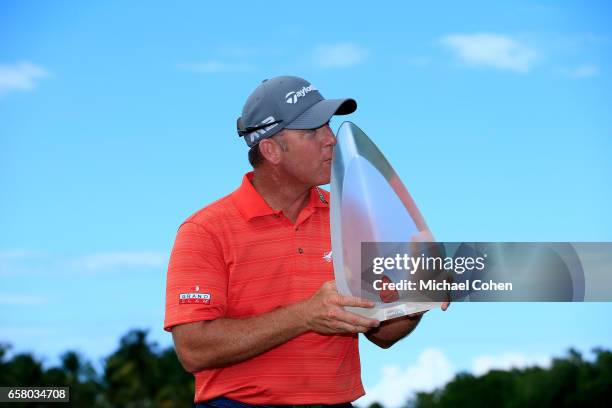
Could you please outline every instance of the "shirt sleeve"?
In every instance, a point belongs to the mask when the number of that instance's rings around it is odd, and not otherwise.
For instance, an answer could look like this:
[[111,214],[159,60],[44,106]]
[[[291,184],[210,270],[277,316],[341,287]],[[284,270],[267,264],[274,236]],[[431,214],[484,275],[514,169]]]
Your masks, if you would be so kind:
[[227,300],[228,273],[217,237],[198,224],[188,221],[181,225],[177,234],[170,258],[167,274],[164,330],[170,331],[173,326],[185,323],[206,320],[213,320],[225,315]]

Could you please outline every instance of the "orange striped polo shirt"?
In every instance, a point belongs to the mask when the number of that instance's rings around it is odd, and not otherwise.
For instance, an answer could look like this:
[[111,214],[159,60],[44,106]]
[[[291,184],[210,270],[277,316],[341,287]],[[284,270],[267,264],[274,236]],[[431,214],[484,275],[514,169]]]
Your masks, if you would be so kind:
[[[245,175],[241,185],[237,190],[193,214],[179,228],[170,259],[167,276],[165,330],[170,331],[173,326],[185,323],[220,318],[248,318],[309,298],[328,280],[334,279],[331,257],[328,192],[311,188],[309,201],[293,225],[282,213],[271,208],[251,184],[252,172]],[[329,404],[353,401],[364,394],[361,378],[357,335],[320,335],[314,332],[307,332],[255,357],[227,367],[205,370],[195,373],[195,402],[223,396],[251,404]]]

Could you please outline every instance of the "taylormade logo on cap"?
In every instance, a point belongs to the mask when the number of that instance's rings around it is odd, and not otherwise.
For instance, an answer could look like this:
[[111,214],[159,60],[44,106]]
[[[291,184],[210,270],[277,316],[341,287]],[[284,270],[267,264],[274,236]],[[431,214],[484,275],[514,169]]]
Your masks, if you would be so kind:
[[302,87],[300,90],[296,91],[292,91],[286,94],[285,99],[287,104],[293,104],[297,103],[298,99],[304,96],[310,92],[313,91],[317,90],[315,86],[311,84],[310,85],[306,87],[307,86]]

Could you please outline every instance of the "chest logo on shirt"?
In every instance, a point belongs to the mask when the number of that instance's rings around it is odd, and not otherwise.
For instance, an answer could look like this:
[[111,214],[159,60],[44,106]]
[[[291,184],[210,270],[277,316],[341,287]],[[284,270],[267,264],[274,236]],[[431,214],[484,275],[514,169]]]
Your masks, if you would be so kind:
[[332,262],[333,258],[332,257],[332,252],[331,250],[325,253],[324,252],[323,258],[327,263]]

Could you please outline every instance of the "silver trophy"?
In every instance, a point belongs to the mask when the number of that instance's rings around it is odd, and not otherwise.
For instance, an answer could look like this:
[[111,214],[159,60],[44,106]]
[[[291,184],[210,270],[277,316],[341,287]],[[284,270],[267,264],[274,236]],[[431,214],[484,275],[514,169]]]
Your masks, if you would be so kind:
[[[415,275],[400,269],[389,269],[382,273],[374,273],[370,264],[362,260],[374,256],[387,257],[399,253],[422,252],[423,244],[434,240],[417,206],[398,176],[382,153],[361,129],[351,122],[344,122],[338,129],[332,164],[330,208],[332,249],[334,270],[337,288],[341,294],[359,297],[373,301],[377,305],[372,309],[348,307],[349,311],[382,321],[431,309],[439,305],[441,301],[433,301],[420,293],[404,290],[388,289],[390,283],[396,284],[410,279],[415,280]],[[364,251],[368,252],[368,257],[364,257]]]

